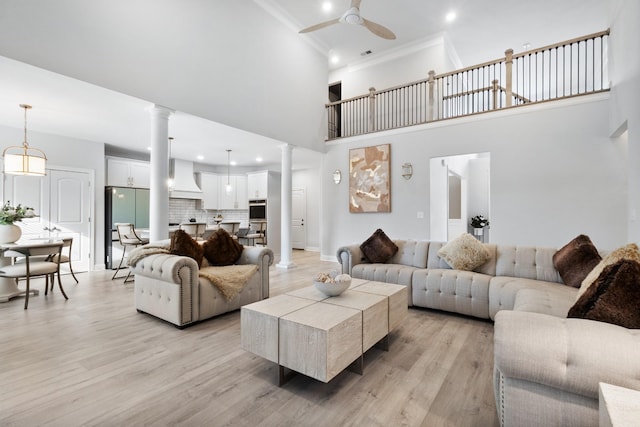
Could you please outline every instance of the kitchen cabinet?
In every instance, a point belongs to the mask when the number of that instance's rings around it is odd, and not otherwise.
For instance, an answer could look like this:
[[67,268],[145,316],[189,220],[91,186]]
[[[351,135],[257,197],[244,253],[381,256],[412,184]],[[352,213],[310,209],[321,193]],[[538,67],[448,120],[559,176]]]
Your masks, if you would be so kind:
[[268,171],[262,171],[260,172],[252,172],[247,174],[248,182],[247,186],[249,199],[267,199],[268,195]]
[[219,175],[219,204],[218,209],[224,210],[239,209],[248,209],[247,182],[247,175],[233,175],[229,176],[229,183],[232,187],[230,192],[226,192],[227,180],[227,176]]
[[200,173],[200,187],[202,191],[202,209],[218,210],[219,206],[219,198],[220,190],[219,186],[220,176],[216,174],[206,173]]
[[107,186],[146,188],[150,188],[150,166],[148,162],[117,158],[107,158]]

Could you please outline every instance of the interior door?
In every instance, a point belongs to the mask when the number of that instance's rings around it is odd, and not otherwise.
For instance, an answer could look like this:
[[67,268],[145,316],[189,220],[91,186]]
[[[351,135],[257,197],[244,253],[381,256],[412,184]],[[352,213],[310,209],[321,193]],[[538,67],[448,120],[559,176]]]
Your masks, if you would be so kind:
[[[32,207],[38,216],[34,218],[26,218],[17,224],[22,228],[23,234],[21,239],[68,237],[73,237],[71,260],[75,272],[88,271],[90,264],[91,232],[91,194],[92,188],[91,175],[87,172],[81,172],[58,169],[48,169],[46,177],[38,177],[5,175],[5,196],[12,203]],[[62,269],[67,266],[63,264]]]
[[306,249],[306,231],[305,227],[306,209],[306,189],[293,189],[292,194],[292,249]]
[[[91,239],[91,192],[93,191],[89,174],[85,172],[58,170],[50,170],[48,175],[50,182],[50,219],[49,232],[54,237],[73,237],[71,261],[75,272],[89,271]],[[67,266],[62,265],[61,269]]]

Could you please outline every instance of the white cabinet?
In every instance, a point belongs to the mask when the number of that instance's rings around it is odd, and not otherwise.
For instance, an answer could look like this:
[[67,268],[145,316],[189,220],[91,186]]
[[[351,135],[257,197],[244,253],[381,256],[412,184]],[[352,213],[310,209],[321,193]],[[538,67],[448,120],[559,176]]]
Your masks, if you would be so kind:
[[200,173],[200,185],[202,192],[202,208],[205,209],[217,210],[219,207],[219,186],[220,176],[216,174],[204,173]]
[[266,199],[268,196],[268,171],[262,171],[260,172],[252,172],[247,174],[248,182],[247,189],[248,187],[248,199]]
[[233,175],[229,176],[229,183],[231,186],[231,191],[227,193],[227,176],[220,175],[219,178],[219,204],[218,209],[228,210],[235,209],[248,209],[247,184],[247,175]]
[[116,158],[107,158],[107,186],[150,188],[150,164],[146,162]]

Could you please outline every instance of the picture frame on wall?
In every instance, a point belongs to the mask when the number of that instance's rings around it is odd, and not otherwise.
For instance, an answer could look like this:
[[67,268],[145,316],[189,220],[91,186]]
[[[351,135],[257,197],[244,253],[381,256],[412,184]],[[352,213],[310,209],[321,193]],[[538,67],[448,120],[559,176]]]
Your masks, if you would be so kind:
[[391,212],[390,160],[390,143],[381,145],[350,149],[349,154],[349,212],[354,213],[379,212]]

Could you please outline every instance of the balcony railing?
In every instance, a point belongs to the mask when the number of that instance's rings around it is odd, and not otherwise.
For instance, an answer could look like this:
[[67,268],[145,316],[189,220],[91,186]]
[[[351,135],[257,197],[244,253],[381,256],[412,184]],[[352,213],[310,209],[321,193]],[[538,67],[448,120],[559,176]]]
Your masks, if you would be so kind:
[[427,79],[379,91],[371,87],[369,94],[326,104],[329,140],[415,125],[502,109],[601,92],[610,90],[607,72],[607,45],[609,30],[536,49],[516,54],[510,49],[505,52],[505,57],[478,65],[438,75],[430,71]]

